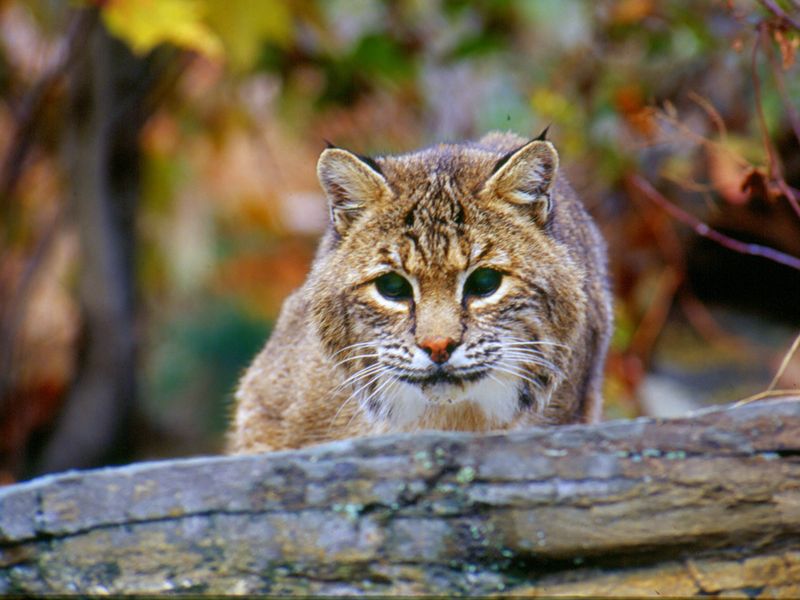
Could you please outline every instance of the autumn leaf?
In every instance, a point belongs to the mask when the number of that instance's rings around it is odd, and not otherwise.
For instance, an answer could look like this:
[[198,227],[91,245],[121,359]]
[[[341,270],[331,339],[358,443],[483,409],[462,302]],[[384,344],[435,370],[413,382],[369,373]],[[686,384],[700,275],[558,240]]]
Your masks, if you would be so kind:
[[744,179],[741,184],[741,191],[747,193],[750,200],[761,200],[762,202],[770,198],[769,186],[765,174],[759,169],[753,168]]
[[184,48],[196,51],[209,57],[215,58],[222,55],[222,44],[219,38],[203,20],[205,5],[195,0],[110,0],[103,6],[102,13],[103,21],[110,32],[125,41],[137,54],[145,54],[161,43],[171,43]]
[[638,23],[643,19],[653,13],[655,7],[652,0],[622,0],[613,5],[612,22],[620,24],[631,24]]
[[796,36],[787,36],[783,30],[779,29],[775,29],[773,32],[773,37],[779,48],[782,60],[782,66],[785,71],[791,68],[795,61],[795,55],[797,50],[800,45],[800,37]]
[[705,148],[708,161],[708,172],[711,183],[716,191],[729,203],[735,205],[742,205],[747,203],[753,193],[758,193],[762,186],[758,179],[760,171],[753,168],[752,164],[763,164],[766,160],[745,139],[734,136],[728,136],[725,140],[714,144],[707,144]]
[[286,0],[228,0],[224,2],[217,0],[205,0],[209,24],[220,37],[225,48],[229,63],[233,68],[244,69],[251,67],[257,58],[263,42],[268,41],[283,45],[291,40],[293,33],[292,15]]

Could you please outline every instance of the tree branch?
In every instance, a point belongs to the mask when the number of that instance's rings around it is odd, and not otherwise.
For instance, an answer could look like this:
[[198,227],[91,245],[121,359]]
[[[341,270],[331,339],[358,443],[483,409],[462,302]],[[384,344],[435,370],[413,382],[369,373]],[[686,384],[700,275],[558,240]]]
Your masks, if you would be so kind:
[[47,99],[55,85],[68,73],[84,50],[90,32],[97,20],[97,11],[84,9],[78,11],[74,14],[68,27],[62,57],[34,85],[25,95],[16,114],[16,128],[0,172],[0,212],[6,209],[15,188],[23,171],[23,166],[35,139],[35,132],[41,121],[40,116]]
[[649,199],[669,213],[672,217],[691,227],[697,235],[708,238],[726,248],[738,253],[762,257],[795,269],[800,270],[800,258],[795,257],[765,246],[741,242],[723,234],[704,223],[699,219],[672,203],[653,187],[649,182],[639,175],[633,175],[630,179],[634,186],[639,190]]
[[[798,20],[787,13],[772,0],[760,0],[760,4],[776,17],[785,23],[800,31],[800,20]],[[798,6],[796,2],[794,6]]]

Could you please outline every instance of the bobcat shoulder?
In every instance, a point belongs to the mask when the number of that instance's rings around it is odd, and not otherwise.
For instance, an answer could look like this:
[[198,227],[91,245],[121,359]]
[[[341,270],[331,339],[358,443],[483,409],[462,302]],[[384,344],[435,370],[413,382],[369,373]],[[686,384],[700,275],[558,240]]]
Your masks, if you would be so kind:
[[240,380],[228,447],[233,453],[294,448],[328,440],[390,432],[429,429],[483,431],[596,420],[600,415],[602,372],[611,330],[611,306],[604,240],[559,170],[559,157],[552,143],[543,139],[529,141],[508,133],[494,132],[476,142],[440,145],[403,155],[365,158],[335,147],[325,150],[318,161],[318,177],[330,203],[330,221],[305,284],[286,301],[270,339]]

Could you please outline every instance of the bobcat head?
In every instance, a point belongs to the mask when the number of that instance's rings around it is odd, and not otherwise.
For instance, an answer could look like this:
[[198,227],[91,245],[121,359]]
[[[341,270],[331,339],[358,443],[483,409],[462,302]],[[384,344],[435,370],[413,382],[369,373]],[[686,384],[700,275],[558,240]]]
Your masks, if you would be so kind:
[[541,413],[562,381],[585,318],[586,297],[582,288],[583,270],[551,232],[552,213],[558,210],[558,155],[551,142],[539,139],[509,147],[509,139],[496,134],[473,144],[441,145],[409,154],[368,159],[338,148],[325,149],[318,162],[318,175],[330,205],[330,229],[313,268],[309,300],[315,327],[328,355],[344,373],[347,402],[357,402],[370,419],[386,422],[390,429],[417,428],[431,422],[440,428],[451,429],[441,415],[471,416],[484,429],[505,425],[522,413]]

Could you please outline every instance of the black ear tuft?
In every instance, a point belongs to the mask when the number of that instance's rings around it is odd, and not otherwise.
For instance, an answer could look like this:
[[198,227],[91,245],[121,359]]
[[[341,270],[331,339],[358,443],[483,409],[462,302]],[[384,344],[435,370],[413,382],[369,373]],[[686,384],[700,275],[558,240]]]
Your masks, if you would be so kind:
[[372,158],[364,155],[356,154],[357,157],[380,175],[384,175],[380,167],[376,161]]
[[325,138],[323,138],[324,143],[325,141],[326,149],[333,149],[337,148],[337,146],[327,139]]
[[524,146],[521,146],[510,151],[499,159],[495,164],[492,170],[491,174],[496,173],[513,155],[520,150]]
[[552,124],[548,124],[546,128],[536,137],[534,141],[547,141],[547,135],[550,128]]

